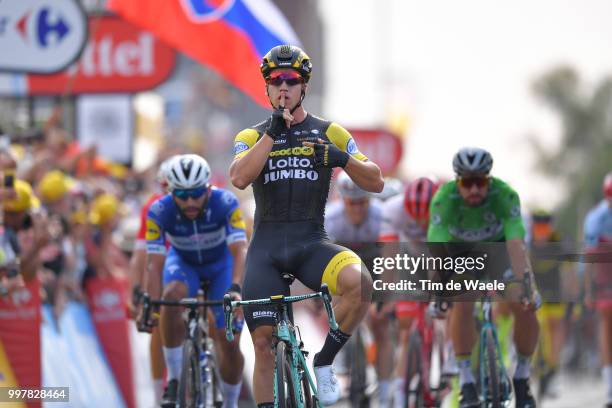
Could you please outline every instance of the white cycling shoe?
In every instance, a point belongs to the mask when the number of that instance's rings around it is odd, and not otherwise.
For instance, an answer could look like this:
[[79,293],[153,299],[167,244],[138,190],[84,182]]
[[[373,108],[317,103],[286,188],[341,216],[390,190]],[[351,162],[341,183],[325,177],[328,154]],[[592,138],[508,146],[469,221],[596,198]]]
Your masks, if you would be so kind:
[[316,378],[318,399],[321,404],[325,406],[331,405],[337,402],[340,397],[340,386],[331,365],[314,367],[314,373]]

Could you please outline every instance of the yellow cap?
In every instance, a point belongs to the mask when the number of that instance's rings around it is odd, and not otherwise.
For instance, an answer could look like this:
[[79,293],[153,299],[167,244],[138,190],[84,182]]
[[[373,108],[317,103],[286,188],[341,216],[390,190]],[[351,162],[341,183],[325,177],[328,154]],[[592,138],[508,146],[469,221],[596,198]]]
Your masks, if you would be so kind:
[[30,184],[22,180],[15,180],[14,184],[14,188],[16,195],[13,199],[4,201],[3,205],[5,211],[17,212],[28,211],[32,209],[38,209],[40,206],[40,201],[34,194]]
[[65,195],[75,183],[72,179],[59,170],[54,170],[45,174],[38,185],[39,192],[44,203],[53,203],[64,197]]
[[106,193],[95,198],[91,204],[89,219],[92,224],[97,225],[103,225],[107,224],[115,218],[115,217],[123,212],[123,207],[117,198],[113,195]]

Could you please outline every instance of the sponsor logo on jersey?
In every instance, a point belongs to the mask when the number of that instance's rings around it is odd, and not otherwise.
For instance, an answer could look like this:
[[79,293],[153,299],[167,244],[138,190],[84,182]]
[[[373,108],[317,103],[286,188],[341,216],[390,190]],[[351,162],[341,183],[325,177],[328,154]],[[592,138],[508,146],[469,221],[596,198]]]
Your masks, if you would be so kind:
[[284,156],[298,156],[303,155],[308,156],[313,155],[314,151],[313,147],[307,147],[304,146],[300,147],[296,147],[279,150],[274,151],[270,152],[269,157]]
[[491,224],[479,229],[470,229],[454,227],[449,227],[449,231],[451,235],[463,241],[470,242],[477,242],[482,241],[493,238],[499,234],[503,229],[503,225],[500,223],[494,223],[496,224]]
[[318,129],[313,129],[312,128],[311,133],[316,135],[320,133]]
[[433,214],[432,213],[430,222],[434,225],[439,225],[441,222],[441,218],[440,214]]
[[233,228],[238,229],[246,229],[246,225],[242,216],[241,210],[237,207],[233,212],[230,218],[230,224]]
[[226,237],[225,228],[219,228],[218,230],[210,232],[194,234],[187,236],[175,236],[168,234],[168,237],[173,247],[178,250],[191,251],[195,251],[211,249],[225,243]]
[[151,240],[151,241],[159,239],[160,235],[161,235],[160,231],[160,227],[152,220],[151,219],[147,219],[146,224],[146,229],[145,238],[147,241]]
[[513,217],[519,217],[521,213],[520,208],[520,206],[513,206],[510,210],[510,215]]
[[[264,174],[264,184],[286,179],[300,179],[314,181],[318,180],[319,175],[317,171],[313,170],[313,165],[310,159],[292,156],[292,157],[277,159],[268,159],[268,172]],[[296,149],[308,149],[313,150],[310,148],[293,148]]]
[[222,201],[227,205],[228,205],[232,204],[234,200],[234,195],[227,191],[224,191],[222,197]]
[[278,139],[273,142],[274,146],[275,145],[283,144],[287,142],[287,139]]
[[351,138],[347,141],[347,145],[346,150],[349,154],[354,154],[358,153],[358,149],[356,144],[353,138]]
[[233,150],[235,156],[236,155],[240,153],[249,149],[249,147],[245,142],[237,141],[239,142],[235,142]]

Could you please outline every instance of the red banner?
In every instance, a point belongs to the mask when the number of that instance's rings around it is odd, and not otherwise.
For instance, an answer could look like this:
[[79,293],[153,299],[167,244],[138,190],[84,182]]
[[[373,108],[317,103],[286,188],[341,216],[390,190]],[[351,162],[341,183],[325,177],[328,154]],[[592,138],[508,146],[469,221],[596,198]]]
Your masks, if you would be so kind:
[[355,140],[360,151],[379,166],[384,176],[391,175],[396,171],[403,154],[403,149],[401,139],[396,135],[386,130],[368,129],[348,129]]
[[[26,283],[25,288],[15,291],[5,298],[0,297],[0,386],[7,386],[37,389],[41,387],[41,345],[40,336],[41,314],[40,284],[37,278]],[[41,407],[40,402],[29,402],[26,407],[37,408]]]
[[60,73],[49,75],[27,75],[28,94],[32,95],[73,93],[118,92],[136,92],[150,89],[160,84],[170,75],[175,63],[175,53],[173,49],[149,33],[117,17],[106,16],[104,17],[89,17],[89,26],[90,38],[78,62]]
[[134,391],[135,389],[129,331],[126,303],[128,294],[128,283],[126,279],[110,278],[105,279],[97,278],[88,279],[86,286],[92,317],[97,334],[114,376],[118,384],[127,407],[134,408],[136,404]]

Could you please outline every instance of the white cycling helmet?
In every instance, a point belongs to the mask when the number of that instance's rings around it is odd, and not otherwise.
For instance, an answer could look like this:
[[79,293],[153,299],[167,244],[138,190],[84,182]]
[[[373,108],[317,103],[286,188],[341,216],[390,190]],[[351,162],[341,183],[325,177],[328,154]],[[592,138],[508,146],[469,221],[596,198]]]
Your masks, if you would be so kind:
[[198,155],[191,154],[173,156],[168,165],[167,179],[169,192],[178,189],[192,189],[209,185],[211,173],[210,167],[205,159]]
[[168,179],[170,164],[172,161],[176,156],[171,156],[162,162],[159,167],[156,177],[157,182],[161,184],[166,184],[168,183]]
[[370,193],[364,190],[357,186],[346,172],[341,172],[337,178],[336,185],[340,194],[344,198],[355,199],[359,199],[363,198],[370,197]]

